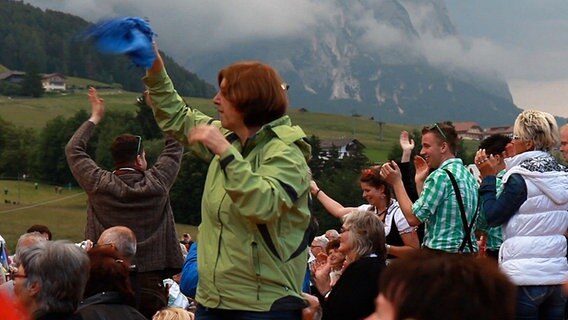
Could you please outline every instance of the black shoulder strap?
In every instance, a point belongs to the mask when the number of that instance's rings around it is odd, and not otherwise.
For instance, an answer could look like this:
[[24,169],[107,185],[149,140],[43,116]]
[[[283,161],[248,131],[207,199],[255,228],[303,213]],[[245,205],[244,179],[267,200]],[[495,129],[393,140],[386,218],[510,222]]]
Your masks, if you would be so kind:
[[447,169],[443,169],[448,175],[450,179],[454,189],[459,207],[461,214],[462,223],[464,228],[465,234],[461,244],[458,250],[461,254],[465,248],[466,243],[472,254],[474,251],[473,245],[471,241],[471,232],[477,213],[477,209],[471,222],[472,223],[468,223],[462,198],[455,178],[451,172]]

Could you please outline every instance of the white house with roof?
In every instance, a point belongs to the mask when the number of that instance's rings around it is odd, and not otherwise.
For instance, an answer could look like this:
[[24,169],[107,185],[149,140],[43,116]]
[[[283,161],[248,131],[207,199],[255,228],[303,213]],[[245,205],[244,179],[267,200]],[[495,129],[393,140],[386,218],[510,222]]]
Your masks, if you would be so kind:
[[324,152],[328,152],[332,149],[338,149],[338,158],[341,159],[346,156],[350,156],[353,151],[357,148],[365,149],[365,146],[359,140],[351,138],[349,139],[344,138],[340,139],[320,140],[320,147]]
[[66,77],[63,74],[59,73],[52,73],[50,74],[43,74],[42,77],[42,85],[43,87],[46,92],[59,91],[66,91],[66,85],[65,81]]

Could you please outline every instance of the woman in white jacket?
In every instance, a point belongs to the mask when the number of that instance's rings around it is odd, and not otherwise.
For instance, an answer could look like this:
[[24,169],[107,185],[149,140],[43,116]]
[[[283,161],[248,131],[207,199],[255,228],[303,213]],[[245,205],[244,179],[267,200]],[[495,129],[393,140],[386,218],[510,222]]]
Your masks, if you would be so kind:
[[544,112],[528,110],[521,113],[516,119],[513,130],[514,136],[506,150],[509,158],[505,159],[507,172],[503,178],[503,192],[496,198],[495,175],[495,159],[488,157],[484,150],[478,150],[475,160],[483,179],[479,190],[486,218],[490,226],[503,225],[504,240],[499,253],[499,261],[501,268],[518,287],[517,300],[517,319],[564,319],[566,298],[561,289],[561,284],[568,280],[567,243],[564,234],[568,228],[568,175],[567,168],[559,164],[548,151],[559,142],[558,127],[553,116]]

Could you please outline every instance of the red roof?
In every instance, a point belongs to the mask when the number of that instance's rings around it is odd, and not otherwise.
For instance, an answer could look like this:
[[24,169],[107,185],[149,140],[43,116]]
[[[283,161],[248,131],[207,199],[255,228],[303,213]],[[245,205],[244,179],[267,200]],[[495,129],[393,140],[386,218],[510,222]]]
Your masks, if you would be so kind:
[[478,123],[474,122],[454,122],[453,124],[457,132],[462,132],[467,131],[471,129],[476,128],[482,131],[482,130]]

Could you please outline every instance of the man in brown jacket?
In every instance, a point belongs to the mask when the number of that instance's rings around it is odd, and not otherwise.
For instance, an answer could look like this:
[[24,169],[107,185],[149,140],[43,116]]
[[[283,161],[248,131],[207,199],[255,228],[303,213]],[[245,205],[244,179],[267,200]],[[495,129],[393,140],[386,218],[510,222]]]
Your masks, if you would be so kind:
[[86,152],[88,141],[93,134],[96,126],[103,118],[105,108],[103,99],[99,98],[95,89],[91,88],[88,93],[92,111],[91,117],[77,130],[68,143],[65,150],[68,164],[76,180],[88,195],[87,222],[85,233],[86,239],[97,239],[105,229],[115,226],[126,226],[134,232],[137,239],[137,251],[132,264],[136,265],[138,284],[132,285],[139,288],[138,294],[140,303],[137,309],[149,319],[158,310],[167,305],[167,295],[162,280],[179,272],[183,263],[183,258],[175,231],[174,219],[169,198],[169,191],[178,173],[183,150],[183,146],[172,138],[167,137],[165,147],[154,166],[148,169],[141,137],[128,134],[124,134],[115,138],[111,147],[112,155],[116,169],[111,172],[99,167]]

